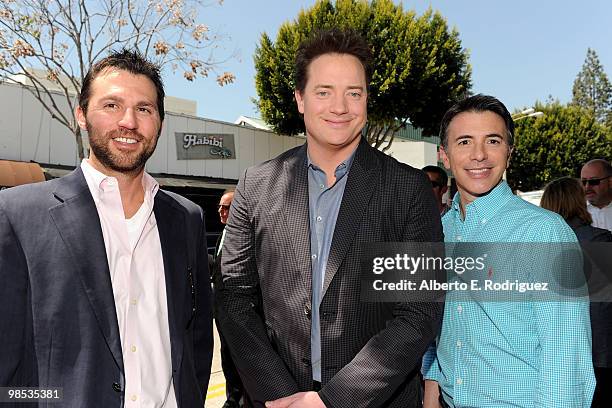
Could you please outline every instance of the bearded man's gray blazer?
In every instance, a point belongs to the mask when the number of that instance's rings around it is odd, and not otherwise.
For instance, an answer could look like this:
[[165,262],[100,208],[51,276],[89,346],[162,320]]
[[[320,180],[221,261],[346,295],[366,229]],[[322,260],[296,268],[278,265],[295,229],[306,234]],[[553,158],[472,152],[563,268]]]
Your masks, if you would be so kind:
[[[332,241],[324,282],[320,309],[322,390],[318,393],[328,408],[405,407],[421,406],[418,373],[422,355],[437,333],[443,308],[442,303],[365,303],[360,300],[360,259],[364,243],[413,241],[418,242],[438,242],[443,240],[442,229],[430,182],[423,173],[376,150],[362,140],[356,152],[348,177]],[[313,384],[310,358],[311,304],[311,280],[308,179],[306,145],[284,152],[279,157],[247,170],[238,183],[227,224],[222,263],[223,289],[219,291],[218,300],[223,308],[220,321],[248,394],[256,405],[301,391],[312,390]]]
[[[50,386],[63,388],[63,400],[51,407],[122,407],[124,402],[125,379],[121,344],[107,258],[98,213],[82,172],[78,169],[64,177],[43,183],[16,187],[0,192],[0,386]],[[203,211],[197,205],[175,194],[158,190],[154,200],[154,211],[161,243],[167,295],[173,378],[178,407],[202,408],[209,379],[212,351],[212,326]]]

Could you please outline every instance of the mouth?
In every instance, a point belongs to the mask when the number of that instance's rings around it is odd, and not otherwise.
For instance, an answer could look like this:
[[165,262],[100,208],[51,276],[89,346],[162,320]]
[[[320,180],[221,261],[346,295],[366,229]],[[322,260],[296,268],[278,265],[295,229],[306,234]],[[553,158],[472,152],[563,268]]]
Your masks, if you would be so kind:
[[113,138],[113,140],[120,143],[131,144],[135,144],[139,141],[136,139],[125,137],[115,137],[117,138]]
[[470,177],[475,178],[484,178],[488,177],[491,173],[492,172],[492,168],[479,168],[475,169],[466,169],[466,171]]

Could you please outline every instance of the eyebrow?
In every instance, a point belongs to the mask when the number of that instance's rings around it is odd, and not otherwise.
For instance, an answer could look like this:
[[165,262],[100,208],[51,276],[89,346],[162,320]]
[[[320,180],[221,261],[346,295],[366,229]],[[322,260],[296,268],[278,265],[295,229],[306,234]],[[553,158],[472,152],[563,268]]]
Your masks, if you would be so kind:
[[[113,101],[123,102],[126,99],[118,95],[108,95],[101,98],[100,97],[100,102]],[[145,100],[141,100],[136,103],[136,106],[148,106],[157,107],[157,106],[154,102]]]
[[[484,136],[486,138],[492,138],[494,137],[503,139],[503,136],[496,133],[492,133]],[[473,139],[474,137],[474,136],[469,134],[467,134],[463,135],[457,136],[456,140],[461,139],[466,139],[464,138]]]
[[[319,84],[314,86],[314,89],[324,88],[325,89],[331,89],[336,88],[336,86],[325,84]],[[353,89],[364,90],[364,87],[359,85],[350,85],[345,88],[347,89]]]

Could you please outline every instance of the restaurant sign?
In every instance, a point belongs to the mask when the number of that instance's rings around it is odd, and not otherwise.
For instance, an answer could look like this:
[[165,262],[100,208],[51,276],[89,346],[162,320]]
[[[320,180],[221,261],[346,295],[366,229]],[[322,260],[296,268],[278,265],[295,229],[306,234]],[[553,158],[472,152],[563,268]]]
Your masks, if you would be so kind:
[[234,134],[208,133],[175,132],[177,152],[177,160],[212,159],[236,159],[235,152]]

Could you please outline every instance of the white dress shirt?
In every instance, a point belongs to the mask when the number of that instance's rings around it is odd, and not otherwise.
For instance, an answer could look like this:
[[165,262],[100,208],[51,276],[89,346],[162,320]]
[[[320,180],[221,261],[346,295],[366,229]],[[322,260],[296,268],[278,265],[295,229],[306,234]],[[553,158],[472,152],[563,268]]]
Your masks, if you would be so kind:
[[177,404],[173,386],[166,286],[161,245],[153,208],[154,198],[159,188],[158,183],[147,173],[143,174],[144,201],[135,215],[127,220],[124,215],[117,179],[106,175],[96,170],[84,158],[81,167],[98,212],[107,255],[121,341],[125,376],[125,408],[176,408]]
[[593,219],[592,226],[605,229],[612,231],[612,201],[606,206],[602,208],[599,208],[587,202],[587,210],[591,215]]

